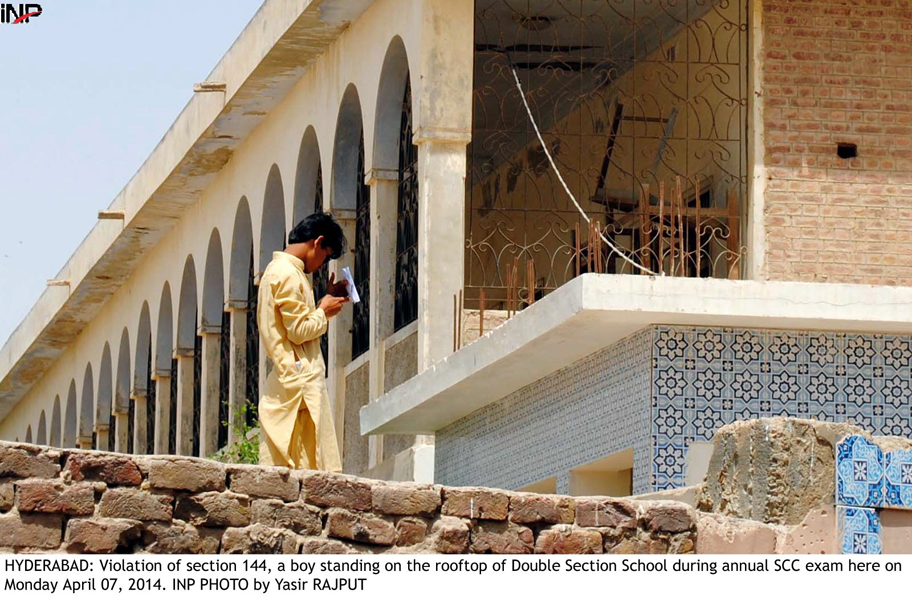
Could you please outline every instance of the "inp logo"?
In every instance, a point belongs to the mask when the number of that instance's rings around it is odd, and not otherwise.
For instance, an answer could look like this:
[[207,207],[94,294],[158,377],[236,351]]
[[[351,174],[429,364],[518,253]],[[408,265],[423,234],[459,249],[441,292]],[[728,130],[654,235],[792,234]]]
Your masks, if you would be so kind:
[[20,4],[16,5],[7,3],[0,3],[0,24],[16,24],[29,23],[31,18],[38,17],[42,12],[41,4]]

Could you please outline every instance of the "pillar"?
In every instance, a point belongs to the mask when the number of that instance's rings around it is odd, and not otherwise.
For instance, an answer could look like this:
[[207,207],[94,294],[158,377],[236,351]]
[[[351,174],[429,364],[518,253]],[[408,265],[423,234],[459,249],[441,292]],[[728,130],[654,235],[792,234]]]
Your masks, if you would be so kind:
[[[96,448],[99,450],[108,450],[109,432],[109,426],[104,427],[99,427],[96,431]],[[90,448],[91,446],[91,440],[90,442]]]
[[231,300],[226,305],[226,309],[230,314],[230,329],[229,352],[230,357],[229,378],[229,412],[228,441],[229,445],[236,442],[234,427],[240,409],[246,399],[246,386],[247,352],[246,344],[247,336],[246,326],[247,312],[247,303],[242,300]]
[[[133,454],[145,454],[147,449],[148,437],[147,433],[148,425],[148,417],[147,406],[148,398],[144,389],[143,391],[136,391],[131,397],[134,407],[133,440]],[[117,428],[120,429],[119,423]],[[129,432],[125,432],[125,436]]]
[[464,280],[465,232],[465,200],[466,150],[467,138],[454,140],[425,131],[417,141],[419,148],[419,210],[418,287],[419,291],[418,312],[418,369],[420,373],[452,353],[454,334],[454,300],[463,289]]
[[[370,340],[369,397],[372,402],[384,393],[384,369],[385,361],[383,341],[393,333],[395,321],[395,293],[398,198],[398,171],[374,167],[369,174],[367,183],[371,188],[371,233],[370,292]],[[369,464],[372,468],[383,460],[382,436],[371,436],[369,440]]]
[[204,457],[209,456],[218,450],[220,371],[220,327],[208,327],[200,330],[201,342],[201,405],[200,428],[200,455]]
[[154,448],[155,454],[169,454],[169,448],[168,440],[170,424],[171,386],[170,370],[158,372],[153,375],[153,381],[156,388],[155,399],[156,399]]
[[193,430],[194,357],[192,349],[188,350],[179,349],[177,355],[177,398],[176,449],[176,454],[186,456],[192,455],[193,445],[193,436],[197,434]]
[[[353,309],[349,302],[338,315],[329,320],[328,336],[330,341],[329,354],[329,371],[327,383],[340,450],[343,446],[345,386],[345,367],[351,362],[352,344]],[[355,242],[356,220],[354,210],[334,209],[330,210],[340,225],[349,244],[349,250],[341,258],[330,263],[330,272],[335,274],[336,281],[340,279],[341,269],[347,266],[354,276],[353,251]]]

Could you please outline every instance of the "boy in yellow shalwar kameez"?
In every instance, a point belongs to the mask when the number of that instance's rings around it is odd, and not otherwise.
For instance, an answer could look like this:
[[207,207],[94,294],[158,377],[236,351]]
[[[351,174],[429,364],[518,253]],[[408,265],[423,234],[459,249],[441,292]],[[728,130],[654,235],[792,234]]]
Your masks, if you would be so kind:
[[265,381],[258,407],[260,426],[260,464],[286,466],[291,468],[341,471],[340,453],[324,378],[325,368],[320,346],[320,338],[327,330],[328,319],[338,314],[348,299],[347,285],[331,277],[327,294],[316,307],[312,286],[306,274],[315,272],[326,260],[339,258],[345,247],[344,233],[336,221],[329,214],[317,213],[303,220],[290,232],[285,250],[275,253],[263,273],[259,288],[257,321],[267,356],[273,361],[274,368]]

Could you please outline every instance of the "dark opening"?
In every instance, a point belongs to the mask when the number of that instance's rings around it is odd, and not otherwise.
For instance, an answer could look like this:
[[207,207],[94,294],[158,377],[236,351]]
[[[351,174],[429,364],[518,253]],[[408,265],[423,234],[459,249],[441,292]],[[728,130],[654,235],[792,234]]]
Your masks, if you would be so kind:
[[842,159],[847,159],[856,158],[858,155],[857,148],[857,144],[851,143],[844,143],[842,142],[837,144],[837,155]]

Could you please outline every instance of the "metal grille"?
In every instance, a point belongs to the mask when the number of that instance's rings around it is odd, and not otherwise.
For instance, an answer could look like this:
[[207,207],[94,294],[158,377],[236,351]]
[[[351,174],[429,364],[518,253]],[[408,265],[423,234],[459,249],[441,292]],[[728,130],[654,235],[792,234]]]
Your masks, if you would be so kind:
[[246,401],[248,408],[246,412],[247,426],[253,426],[257,419],[257,413],[259,394],[259,332],[257,318],[258,296],[258,287],[255,283],[254,276],[254,263],[253,252],[251,248],[247,295],[248,306],[246,317],[246,341],[247,369],[245,381]]
[[418,301],[418,215],[419,208],[418,179],[418,155],[417,148],[413,143],[411,93],[409,79],[407,76],[400,123],[398,176],[398,195],[395,302],[394,327],[397,331],[417,319]]
[[[746,194],[747,61],[748,33],[745,0],[666,0],[622,2],[618,0],[543,1],[476,0],[473,133],[468,156],[467,200],[466,305],[476,303],[484,288],[487,298],[503,307],[513,285],[521,306],[554,289],[581,272],[640,273],[599,239],[598,231],[646,267],[672,276],[738,278],[744,259],[740,230]],[[598,229],[592,231],[569,200],[535,135],[512,76],[514,67],[548,148],[569,187]]]
[[[135,418],[135,403],[132,399],[128,399],[127,437],[127,454],[134,454],[134,440]],[[113,445],[113,442],[115,430],[113,424],[110,434],[109,441],[109,445]]]
[[107,450],[111,452],[115,451],[115,440],[117,432],[116,423],[116,417],[112,410],[109,416],[108,446]]
[[370,261],[370,187],[364,184],[364,140],[362,132],[359,140],[356,195],[356,241],[354,255],[354,271],[353,275],[356,287],[360,296],[360,302],[354,305],[353,310],[352,343],[352,360],[369,350],[369,283]]
[[169,421],[168,444],[168,453],[173,455],[176,454],[176,436],[177,408],[178,360],[172,357],[170,376],[170,394]]
[[217,444],[218,448],[223,448],[228,442],[230,411],[229,413],[230,390],[230,358],[231,316],[230,312],[224,311],[222,315],[219,342],[220,355],[219,360],[219,404]]
[[152,351],[153,353],[151,334],[148,341],[147,383],[146,384],[147,396],[146,419],[147,417],[146,428],[146,454],[154,454],[155,450],[154,442],[155,438],[156,398],[156,384],[153,378],[152,357]]
[[[202,360],[201,335],[194,335],[193,362],[193,398],[192,437],[192,456],[200,456],[200,436],[202,391],[201,386]],[[194,330],[198,332],[198,321],[194,325]]]
[[[313,286],[315,303],[318,303],[326,294],[328,289],[329,271],[328,261],[313,273]],[[318,162],[316,180],[314,206],[316,214],[324,212],[324,194],[322,176],[322,166]],[[328,375],[328,353],[329,340],[327,331],[320,339],[320,346],[325,368],[325,374]]]

